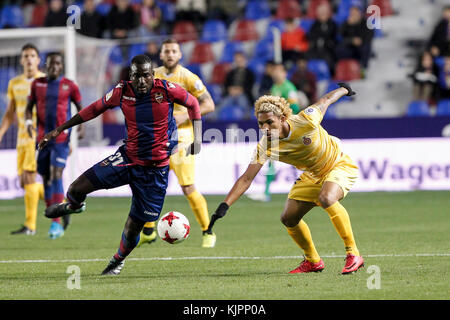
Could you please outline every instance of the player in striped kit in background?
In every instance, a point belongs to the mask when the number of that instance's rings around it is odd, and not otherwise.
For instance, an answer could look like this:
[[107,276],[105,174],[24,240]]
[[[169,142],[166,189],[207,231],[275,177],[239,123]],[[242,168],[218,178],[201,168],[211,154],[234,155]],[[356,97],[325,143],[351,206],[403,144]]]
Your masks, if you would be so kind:
[[[73,82],[63,76],[63,59],[62,54],[56,52],[54,53],[49,53],[46,58],[46,66],[47,76],[39,78],[33,81],[25,115],[28,133],[31,138],[34,130],[32,122],[32,114],[36,105],[37,119],[37,141],[41,140],[46,133],[50,132],[63,123],[71,117],[71,102],[74,103],[78,111],[82,110],[81,103],[81,95],[78,86]],[[70,150],[69,142],[70,138],[70,129],[62,134],[44,150],[39,151],[37,162],[37,170],[44,180],[45,201],[47,207],[55,203],[61,203],[64,199],[64,192],[62,178],[63,173]],[[64,218],[62,225],[58,217],[52,221],[49,232],[49,238],[54,239],[64,236],[64,231],[67,227],[69,220]],[[82,130],[79,130],[79,138],[83,136]]]
[[163,206],[168,182],[170,155],[177,151],[178,139],[177,127],[173,113],[175,103],[186,107],[193,126],[194,140],[186,149],[186,155],[196,154],[200,151],[202,132],[200,107],[196,98],[181,87],[169,81],[153,78],[152,60],[145,55],[139,55],[132,58],[130,70],[130,81],[122,81],[102,98],[81,111],[71,119],[46,135],[39,144],[39,149],[45,149],[47,144],[58,137],[63,131],[94,118],[111,108],[120,106],[125,118],[127,130],[127,138],[124,145],[120,146],[116,153],[104,159],[86,171],[71,184],[67,193],[68,203],[55,204],[46,209],[47,218],[54,218],[84,211],[86,206],[84,202],[88,193],[101,189],[109,189],[129,184],[132,191],[132,203],[122,235],[118,250],[102,273],[104,275],[118,275],[124,266],[124,260],[139,243],[140,235],[145,223],[158,220]]

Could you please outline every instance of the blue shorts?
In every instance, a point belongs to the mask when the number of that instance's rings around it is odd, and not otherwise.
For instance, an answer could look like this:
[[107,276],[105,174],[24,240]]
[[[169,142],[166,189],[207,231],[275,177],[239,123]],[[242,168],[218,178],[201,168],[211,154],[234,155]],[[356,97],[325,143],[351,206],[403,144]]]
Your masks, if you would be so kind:
[[50,166],[58,167],[59,168],[63,168],[66,166],[66,162],[68,157],[70,148],[68,141],[63,143],[53,143],[48,145],[44,148],[38,152],[37,163],[37,170],[40,175],[48,177],[50,176]]
[[129,215],[141,221],[148,222],[158,220],[160,214],[163,206],[168,182],[169,166],[158,167],[149,166],[131,165],[123,146],[121,146],[114,154],[99,162],[83,173],[90,181],[96,189],[109,189],[118,187],[124,185],[130,185],[132,192],[132,202]]

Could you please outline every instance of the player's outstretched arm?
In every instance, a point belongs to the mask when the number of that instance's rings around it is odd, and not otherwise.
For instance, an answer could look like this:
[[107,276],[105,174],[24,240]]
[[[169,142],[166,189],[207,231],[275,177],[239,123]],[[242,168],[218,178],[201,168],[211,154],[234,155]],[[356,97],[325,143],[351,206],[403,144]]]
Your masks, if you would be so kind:
[[85,122],[79,114],[78,112],[77,114],[67,121],[60,126],[45,135],[38,145],[38,149],[40,150],[46,146],[49,142],[57,137],[62,132],[72,127],[80,124],[84,122]]
[[356,94],[347,83],[339,83],[337,84],[341,87],[328,93],[319,99],[319,100],[314,104],[319,107],[323,115],[325,114],[329,106],[340,99],[342,97],[346,95],[351,96]]
[[241,175],[235,183],[232,188],[227,195],[224,202],[220,203],[214,214],[212,215],[210,223],[207,231],[212,231],[212,228],[216,220],[224,216],[231,205],[240,198],[240,197],[250,186],[255,177],[262,167],[264,165],[257,163],[251,163],[248,167],[246,171]]

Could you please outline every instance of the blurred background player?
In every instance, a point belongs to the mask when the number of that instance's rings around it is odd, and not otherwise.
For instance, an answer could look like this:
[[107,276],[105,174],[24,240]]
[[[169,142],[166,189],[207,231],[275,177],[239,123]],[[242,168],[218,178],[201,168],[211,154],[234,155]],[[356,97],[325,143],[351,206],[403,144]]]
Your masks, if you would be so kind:
[[290,271],[290,273],[305,273],[322,271],[325,266],[314,245],[309,228],[302,218],[315,206],[321,206],[328,214],[334,226],[345,245],[346,261],[342,274],[355,272],[364,265],[364,260],[360,255],[355,242],[349,216],[346,210],[339,201],[345,197],[357,179],[358,173],[358,168],[355,162],[347,155],[342,152],[339,139],[328,134],[320,124],[329,106],[345,95],[350,96],[355,94],[347,84],[339,83],[340,88],[332,91],[321,98],[314,104],[305,109],[297,115],[293,115],[288,102],[283,98],[272,96],[262,96],[255,103],[255,113],[260,129],[264,130],[264,135],[258,144],[252,160],[247,169],[235,183],[223,202],[219,206],[212,218],[212,222],[225,215],[228,209],[250,186],[253,180],[264,164],[269,158],[292,165],[303,172],[294,184],[290,191],[280,220],[285,226],[289,234],[296,243],[304,252],[305,258],[298,267]]
[[107,110],[119,105],[127,121],[127,140],[115,153],[96,164],[82,174],[71,184],[67,193],[68,203],[58,203],[47,208],[45,217],[54,218],[85,211],[85,201],[87,194],[102,189],[109,189],[128,184],[132,191],[132,203],[117,252],[103,271],[101,275],[118,275],[123,268],[125,259],[139,243],[140,234],[146,222],[158,220],[163,206],[168,182],[170,155],[178,143],[177,128],[173,114],[173,101],[188,108],[188,115],[193,123],[194,136],[192,142],[185,149],[186,154],[196,154],[201,150],[202,126],[199,104],[196,98],[181,87],[168,81],[153,78],[152,62],[147,55],[138,55],[132,58],[130,69],[130,81],[121,81],[108,93],[102,98],[96,101],[54,130],[44,136],[39,145],[39,150],[45,150],[49,143],[58,138],[65,130],[95,118]]
[[[209,113],[214,111],[215,105],[210,94],[199,77],[179,64],[182,57],[182,53],[178,43],[175,39],[169,38],[162,43],[160,56],[163,66],[154,69],[154,77],[171,81],[181,86],[198,99],[200,106],[200,111],[202,115]],[[206,232],[209,224],[209,215],[206,200],[194,186],[195,159],[193,155],[186,156],[184,148],[179,148],[179,151],[171,156],[170,161],[170,169],[173,170],[178,179],[179,183],[200,226],[203,233],[202,247],[215,247],[216,236]],[[175,103],[174,115],[178,129],[178,136],[181,144],[190,144],[193,140],[193,127],[186,108]],[[153,242],[157,236],[154,222],[150,222],[145,224],[139,245]]]
[[[71,106],[70,101],[74,103],[79,112],[81,109],[81,95],[78,86],[73,82],[63,76],[63,59],[62,54],[56,52],[54,53],[49,53],[46,58],[46,68],[47,76],[36,79],[31,86],[31,91],[28,101],[25,114],[27,130],[30,137],[34,134],[34,129],[32,121],[32,116],[33,112],[37,112],[37,136],[38,142],[47,133],[64,123],[71,116]],[[44,180],[44,189],[46,205],[47,207],[55,203],[63,202],[64,198],[64,192],[62,178],[63,173],[69,153],[70,130],[63,133],[44,150],[39,151],[37,159],[37,170]],[[65,218],[62,225],[59,218],[53,220],[48,233],[51,239],[55,239],[64,235],[64,231],[67,227],[69,220]],[[80,126],[79,129],[79,138],[82,138],[83,134]]]
[[[38,70],[40,62],[39,51],[33,44],[27,44],[22,47],[20,64],[23,68],[23,74],[13,78],[9,81],[7,93],[9,101],[5,115],[2,120],[0,127],[0,143],[4,135],[17,116],[17,168],[21,187],[25,190],[24,198],[25,206],[25,221],[23,226],[19,229],[11,232],[11,234],[19,234],[34,235],[36,231],[36,221],[39,198],[44,199],[44,191],[41,183],[36,182],[35,133],[33,132],[31,137],[28,135],[25,123],[25,113],[27,102],[27,98],[30,92],[31,82],[35,79],[46,75]],[[36,112],[34,111],[30,119],[33,126],[36,126]]]

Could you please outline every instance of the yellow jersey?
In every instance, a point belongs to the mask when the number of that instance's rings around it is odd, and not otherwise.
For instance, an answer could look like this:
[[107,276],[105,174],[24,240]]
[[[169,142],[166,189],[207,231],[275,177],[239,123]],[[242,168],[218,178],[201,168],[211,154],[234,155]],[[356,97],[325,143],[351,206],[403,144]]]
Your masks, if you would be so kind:
[[[198,98],[207,91],[207,90],[201,79],[195,74],[186,68],[181,66],[182,65],[178,65],[175,69],[171,74],[167,74],[167,69],[163,66],[154,69],[154,78],[164,79],[176,83],[182,87],[195,97]],[[187,108],[181,105],[175,104],[174,107],[174,115],[180,114],[187,113]],[[191,120],[187,122],[182,124],[177,129],[190,129],[192,132],[192,125]],[[179,141],[186,141],[183,132],[179,132]]]
[[293,115],[287,119],[290,129],[288,137],[281,139],[274,139],[268,141],[266,135],[260,140],[253,156],[253,162],[263,164],[269,159],[283,162],[294,166],[298,169],[304,171],[310,175],[313,180],[318,181],[324,178],[334,167],[338,162],[342,155],[341,144],[339,139],[328,134],[326,130],[320,125],[323,116],[319,108],[315,105],[311,105],[296,115]]
[[[8,100],[14,101],[17,118],[18,125],[17,138],[17,147],[33,143],[34,145],[36,139],[34,130],[33,133],[33,137],[30,138],[27,132],[25,122],[25,114],[27,102],[28,95],[30,94],[31,84],[33,80],[37,78],[43,77],[46,75],[40,71],[35,74],[35,77],[28,79],[24,73],[11,79],[8,84],[7,94]],[[36,108],[34,108],[32,118],[33,122],[33,126],[36,127]]]

